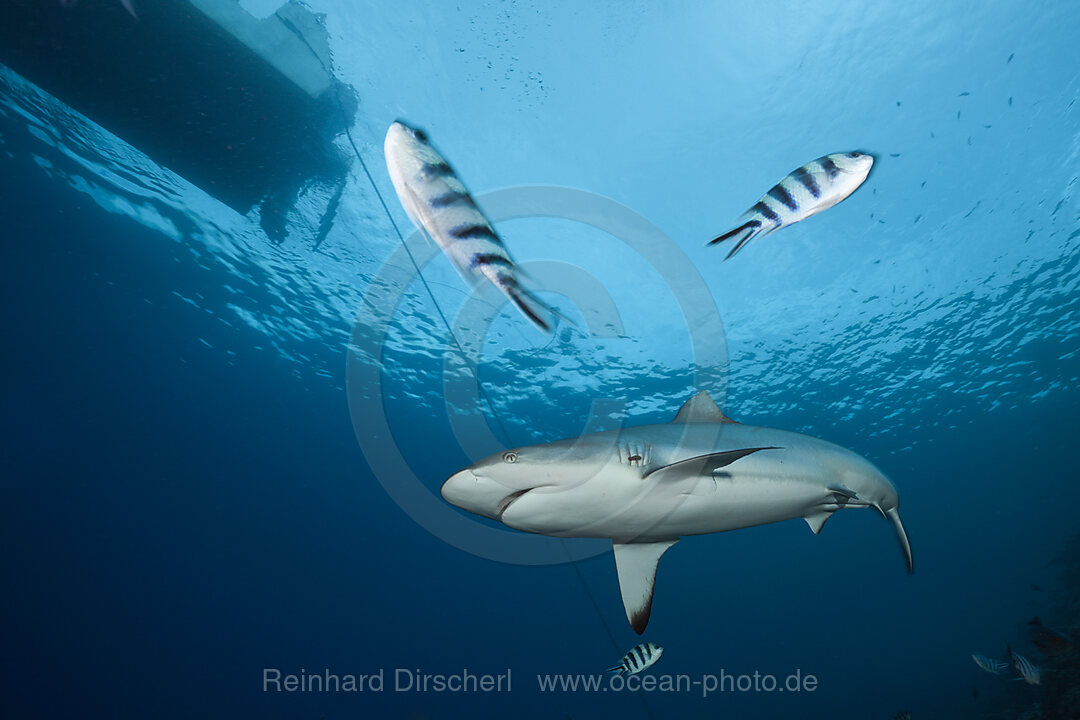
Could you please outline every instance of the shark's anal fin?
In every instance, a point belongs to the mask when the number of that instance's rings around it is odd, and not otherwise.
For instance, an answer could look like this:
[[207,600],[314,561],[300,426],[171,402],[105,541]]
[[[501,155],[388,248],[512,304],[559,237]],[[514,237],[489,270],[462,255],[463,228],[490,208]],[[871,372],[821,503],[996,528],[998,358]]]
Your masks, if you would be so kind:
[[692,457],[681,461],[660,467],[647,473],[642,477],[649,477],[655,475],[657,481],[662,481],[667,478],[682,478],[699,475],[704,476],[712,475],[717,469],[729,465],[746,456],[759,451],[783,449],[775,446],[731,450]]
[[672,422],[681,423],[696,422],[736,423],[723,413],[712,399],[708,392],[703,390],[698,393],[685,402]]
[[622,598],[626,615],[634,631],[639,635],[643,633],[650,619],[657,565],[660,558],[666,550],[678,541],[679,538],[657,542],[640,543],[632,542],[628,543],[612,542]]
[[820,533],[824,524],[832,515],[833,511],[822,510],[818,509],[804,517],[811,530],[816,534]]

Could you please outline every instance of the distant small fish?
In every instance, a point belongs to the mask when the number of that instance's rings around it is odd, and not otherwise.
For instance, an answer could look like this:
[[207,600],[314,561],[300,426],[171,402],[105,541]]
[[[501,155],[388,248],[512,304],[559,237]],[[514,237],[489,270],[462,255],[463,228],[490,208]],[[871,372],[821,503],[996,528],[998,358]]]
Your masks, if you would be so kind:
[[979,693],[978,688],[974,686],[973,686],[971,690],[973,701],[977,701]]
[[647,642],[638,645],[631,649],[623,658],[621,664],[611,668],[607,671],[620,675],[626,674],[630,675],[637,674],[657,662],[663,653],[663,648],[651,642]]
[[973,653],[972,657],[974,661],[980,668],[989,673],[999,675],[1007,671],[1010,663],[993,659],[978,653]]
[[854,151],[823,156],[795,170],[774,186],[740,218],[740,225],[713,239],[709,245],[735,238],[736,243],[725,259],[730,259],[748,242],[755,237],[764,236],[784,227],[806,219],[837,204],[852,194],[867,178],[875,159],[870,154]]
[[434,148],[423,131],[411,128],[399,121],[392,124],[387,132],[384,149],[388,171],[400,202],[413,223],[441,248],[467,282],[473,283],[485,278],[506,295],[535,326],[546,332],[551,331],[558,313],[522,286],[518,278],[518,270],[501,239],[449,164]]
[[1074,647],[1074,641],[1070,636],[1056,629],[1043,625],[1037,616],[1027,623],[1032,641],[1041,651],[1050,654],[1057,654],[1067,652]]
[[1007,646],[1008,651],[1014,667],[1026,683],[1033,685],[1039,685],[1041,682],[1041,673],[1040,669],[1024,656],[1013,651],[1011,647]]
[[1008,105],[1010,108],[1013,104],[1013,98],[1011,95],[1008,99]]
[[1041,591],[1041,586],[1035,583],[1031,584],[1031,589],[1034,591]]
[[1009,64],[1013,60],[1015,53],[1010,53],[1010,54],[1007,59],[1006,64]]
[[894,720],[912,720],[912,713],[907,711],[900,711],[894,716]]
[[890,157],[896,158],[901,157],[901,153],[890,153]]
[[970,92],[964,91],[959,94],[959,97],[963,97],[971,95],[970,94]]

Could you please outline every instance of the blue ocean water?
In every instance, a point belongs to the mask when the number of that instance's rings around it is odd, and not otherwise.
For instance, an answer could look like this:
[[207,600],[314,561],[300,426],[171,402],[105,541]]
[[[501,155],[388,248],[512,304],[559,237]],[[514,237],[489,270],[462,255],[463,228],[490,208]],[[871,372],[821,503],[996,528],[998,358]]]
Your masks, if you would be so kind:
[[[1039,699],[1041,690],[981,674],[969,653],[1000,654],[1007,640],[1030,652],[1023,624],[1035,614],[1064,624],[1055,560],[1075,533],[1080,490],[1074,458],[1080,366],[1080,196],[1080,53],[1075,44],[1080,8],[1071,3],[692,4],[499,2],[378,4],[310,0],[328,30],[334,72],[359,98],[346,189],[326,241],[312,247],[322,205],[302,193],[283,243],[266,238],[256,210],[242,216],[9,69],[0,67],[0,157],[5,345],[2,461],[3,692],[6,717],[613,717],[858,717],[973,718]],[[588,541],[566,541],[578,564],[505,563],[489,557],[524,540],[443,505],[437,490],[445,478],[488,452],[592,431],[668,420],[697,389],[708,389],[734,419],[823,437],[873,460],[896,484],[918,569],[907,577],[889,527],[875,513],[841,513],[815,538],[799,521],[683,540],[662,559],[647,638],[666,648],[655,673],[814,674],[814,692],[540,692],[537,674],[602,672],[639,640],[624,620],[612,558]],[[519,261],[617,309],[620,328],[545,337],[503,305],[482,341],[457,347],[442,322],[474,307],[495,314],[496,294],[473,295],[445,259],[432,253],[420,283],[394,226],[410,231],[384,169],[381,137],[398,116],[425,128],[488,209]],[[732,262],[706,244],[787,172],[815,156],[859,147],[878,157],[868,183],[835,209],[747,246]],[[264,669],[387,675],[382,693],[266,692]],[[513,674],[510,693],[394,691],[396,672]],[[637,221],[621,237],[580,221],[585,210],[619,206]],[[407,474],[381,473],[387,437],[369,438],[371,408],[381,409]],[[543,186],[604,199],[534,208]],[[583,328],[600,313],[551,296]],[[723,334],[694,338],[712,307],[722,319]],[[386,295],[402,297],[390,316],[377,310]],[[279,3],[250,3],[251,12],[272,12]]]

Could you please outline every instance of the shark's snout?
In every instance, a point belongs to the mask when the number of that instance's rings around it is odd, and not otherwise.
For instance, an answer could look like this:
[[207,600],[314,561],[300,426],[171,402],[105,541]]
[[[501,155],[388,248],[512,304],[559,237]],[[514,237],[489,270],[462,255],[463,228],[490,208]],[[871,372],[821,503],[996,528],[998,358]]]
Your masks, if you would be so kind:
[[498,520],[508,506],[528,489],[510,488],[499,482],[476,474],[470,467],[452,475],[442,486],[441,493],[446,501],[464,510],[493,519]]

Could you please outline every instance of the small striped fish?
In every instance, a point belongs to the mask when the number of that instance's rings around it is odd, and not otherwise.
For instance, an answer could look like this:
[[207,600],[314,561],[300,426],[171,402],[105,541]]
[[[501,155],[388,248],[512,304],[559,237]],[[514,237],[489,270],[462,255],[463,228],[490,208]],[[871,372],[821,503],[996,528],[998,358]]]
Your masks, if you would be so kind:
[[638,645],[631,649],[623,658],[621,664],[608,669],[617,675],[630,674],[630,675],[638,673],[649,667],[659,660],[663,652],[663,648],[651,642],[647,642]]
[[1029,684],[1038,686],[1041,682],[1041,673],[1040,669],[1024,656],[1016,653],[1009,647],[1008,649],[1013,665],[1024,681]]
[[972,657],[974,661],[980,668],[989,673],[994,674],[1002,674],[1008,669],[1009,663],[996,660],[984,655],[977,653],[973,653]]
[[520,285],[516,266],[500,238],[446,160],[433,148],[424,132],[410,127],[399,121],[391,124],[385,139],[384,152],[388,170],[398,198],[412,222],[442,249],[466,282],[473,284],[485,277],[505,294],[534,325],[545,332],[551,332],[557,312]]
[[912,713],[907,711],[900,711],[894,716],[894,720],[912,720]]
[[874,161],[873,156],[859,152],[828,154],[795,170],[770,189],[763,197],[740,218],[738,226],[711,241],[709,245],[735,239],[736,244],[724,260],[731,259],[751,238],[764,236],[784,227],[806,219],[839,203],[853,193],[867,178]]

